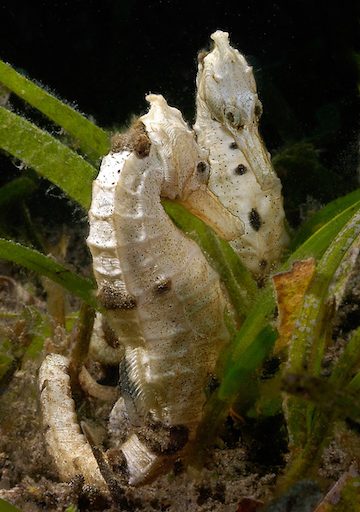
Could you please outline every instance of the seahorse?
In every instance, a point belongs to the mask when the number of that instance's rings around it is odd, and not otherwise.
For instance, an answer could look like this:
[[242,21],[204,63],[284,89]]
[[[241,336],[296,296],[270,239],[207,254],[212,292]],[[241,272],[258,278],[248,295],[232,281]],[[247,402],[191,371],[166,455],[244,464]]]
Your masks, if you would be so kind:
[[209,188],[219,199],[223,205],[243,222],[246,232],[231,244],[244,263],[259,278],[269,272],[272,263],[277,261],[287,242],[288,238],[284,223],[284,213],[280,182],[272,166],[270,156],[259,134],[258,126],[263,107],[257,94],[253,71],[239,51],[230,46],[228,32],[217,31],[211,35],[214,45],[213,50],[205,55],[200,52],[198,66],[196,103],[198,108],[194,127],[199,145],[209,151],[210,171]]
[[194,136],[177,109],[170,107],[161,95],[148,95],[147,99],[151,106],[149,112],[140,118],[128,134],[117,138],[112,152],[103,159],[99,175],[93,186],[93,195],[90,213],[90,232],[87,242],[92,254],[94,271],[98,286],[98,298],[105,311],[104,315],[124,349],[124,356],[120,364],[120,388],[125,401],[126,411],[134,430],[121,447],[126,463],[130,484],[137,485],[154,477],[178,455],[184,453],[193,440],[202,415],[207,381],[215,372],[219,352],[230,336],[223,320],[227,302],[217,274],[208,263],[198,246],[174,225],[161,205],[161,197],[178,201],[209,224],[225,239],[233,240],[243,232],[241,222],[224,208],[208,188],[209,168],[205,152],[199,149]]

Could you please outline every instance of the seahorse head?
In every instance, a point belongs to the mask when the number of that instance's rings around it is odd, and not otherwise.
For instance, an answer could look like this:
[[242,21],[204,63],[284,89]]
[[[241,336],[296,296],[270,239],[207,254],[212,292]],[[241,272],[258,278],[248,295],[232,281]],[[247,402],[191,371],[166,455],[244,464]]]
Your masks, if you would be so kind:
[[244,57],[235,49],[230,46],[228,32],[217,31],[210,36],[214,43],[214,49],[199,61],[199,70],[197,78],[198,93],[200,100],[205,101],[213,117],[222,124],[238,129],[250,124],[257,124],[262,110],[261,104],[256,91],[256,85],[251,67],[247,63]]
[[201,149],[196,142],[194,133],[185,123],[179,110],[168,105],[163,96],[150,94],[146,98],[150,105],[150,109],[148,113],[140,118],[151,142],[150,158],[154,158],[154,163],[161,171],[160,175],[162,180],[160,191],[162,197],[179,201],[188,209],[207,223],[223,238],[230,240],[237,239],[243,232],[243,223],[228,211],[210,191],[207,186],[209,175],[209,167],[207,151]]
[[198,118],[211,119],[217,122],[234,137],[235,143],[243,153],[254,173],[262,189],[267,190],[273,186],[273,172],[269,155],[265,148],[258,131],[258,125],[262,110],[262,105],[257,94],[255,81],[252,69],[247,63],[244,57],[235,49],[230,46],[228,32],[217,31],[210,36],[214,42],[214,48],[205,56],[200,56],[197,79],[197,110]]
[[146,128],[147,133],[152,143],[154,151],[161,164],[163,171],[162,196],[171,199],[183,199],[193,191],[206,185],[209,175],[207,159],[207,151],[201,149],[196,142],[193,131],[186,124],[179,110],[168,105],[163,96],[151,94],[145,97],[150,104],[150,111],[140,119]]

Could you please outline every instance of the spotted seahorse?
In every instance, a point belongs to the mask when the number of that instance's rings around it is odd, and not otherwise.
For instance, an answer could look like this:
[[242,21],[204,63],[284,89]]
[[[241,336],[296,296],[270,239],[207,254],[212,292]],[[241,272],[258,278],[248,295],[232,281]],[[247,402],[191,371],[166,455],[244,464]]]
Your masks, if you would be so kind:
[[261,276],[269,272],[272,263],[277,261],[287,242],[287,236],[284,224],[284,214],[280,180],[276,175],[271,163],[270,156],[259,134],[258,127],[262,106],[257,94],[253,71],[239,51],[230,46],[227,32],[217,31],[210,36],[215,45],[211,52],[199,55],[197,82],[197,116],[194,128],[199,146],[209,151],[210,171],[209,188],[219,199],[223,205],[244,223],[245,233],[231,244],[238,253],[245,265],[257,276]]
[[130,484],[138,484],[151,478],[174,457],[183,452],[193,439],[202,415],[207,379],[214,374],[219,352],[229,336],[223,320],[226,302],[217,273],[210,266],[198,246],[174,225],[161,205],[161,197],[179,201],[214,228],[224,238],[230,240],[236,237],[242,228],[240,221],[225,209],[207,187],[209,168],[205,153],[199,149],[192,132],[187,126],[178,110],[169,106],[162,96],[151,95],[146,98],[152,104],[149,112],[141,117],[129,134],[119,137],[113,151],[103,159],[99,175],[93,186],[93,197],[90,212],[90,232],[87,242],[93,257],[93,267],[98,286],[98,297],[105,311],[105,317],[124,348],[125,355],[120,365],[120,385],[133,431],[121,447],[125,457]]

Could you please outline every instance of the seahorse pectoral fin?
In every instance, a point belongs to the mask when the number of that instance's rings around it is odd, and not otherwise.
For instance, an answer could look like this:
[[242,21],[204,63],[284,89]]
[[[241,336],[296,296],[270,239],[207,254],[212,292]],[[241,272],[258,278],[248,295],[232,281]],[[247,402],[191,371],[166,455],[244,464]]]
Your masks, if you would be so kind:
[[180,201],[188,210],[206,223],[222,238],[229,241],[238,239],[244,232],[244,226],[242,221],[223,206],[216,196],[209,189],[204,187],[194,191],[184,200]]

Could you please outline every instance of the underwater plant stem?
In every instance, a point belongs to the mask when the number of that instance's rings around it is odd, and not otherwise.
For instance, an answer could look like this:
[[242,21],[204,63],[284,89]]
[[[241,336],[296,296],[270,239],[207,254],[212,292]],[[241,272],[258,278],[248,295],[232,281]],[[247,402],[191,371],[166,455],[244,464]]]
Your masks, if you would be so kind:
[[253,380],[253,384],[256,386],[256,377],[254,377],[255,370],[261,367],[262,363],[270,352],[277,338],[277,334],[271,327],[267,325],[258,333],[253,343],[249,345],[242,355],[241,361],[236,363],[227,361],[226,366],[231,369],[224,375],[223,380],[219,388],[214,393],[209,400],[206,406],[203,420],[198,430],[196,443],[199,447],[200,451],[214,440],[217,431],[224,422],[228,413],[230,407],[229,402],[229,396],[235,398],[239,395],[239,391]]
[[78,394],[82,395],[83,393],[79,380],[79,373],[88,355],[95,315],[95,309],[86,303],[82,303],[79,313],[79,317],[72,334],[73,339],[71,348],[69,372],[72,384],[72,389],[77,391]]
[[[203,431],[204,439],[200,441],[204,445],[213,438],[216,432],[226,417],[231,406],[241,394],[244,374],[248,380],[252,379],[256,380],[256,372],[261,366],[262,362],[271,351],[276,339],[273,329],[263,331],[265,326],[271,322],[275,306],[275,299],[272,286],[269,282],[264,289],[258,292],[255,304],[250,310],[241,327],[231,342],[226,355],[223,359],[224,363],[223,377],[220,385],[208,402],[198,436],[200,438]],[[294,261],[311,257],[318,259],[323,255],[332,241],[343,227],[351,218],[355,218],[356,214],[360,207],[360,200],[334,217],[301,245],[288,259],[282,266],[280,270],[287,270]],[[256,355],[256,347],[260,348],[261,357],[244,357],[247,351]],[[244,360],[248,360],[245,373],[243,364]],[[264,337],[260,336],[262,331],[268,334]]]
[[175,224],[199,245],[209,262],[217,271],[226,287],[229,297],[234,309],[238,325],[245,318],[249,309],[253,305],[258,292],[258,288],[255,280],[230,245],[225,241],[220,239],[209,226],[189,212],[181,204],[168,200],[161,200],[165,210]]
[[[347,223],[334,239],[318,263],[316,274],[304,297],[303,306],[290,340],[288,361],[286,367],[286,372],[293,374],[301,374],[305,368],[308,375],[313,376],[319,376],[321,369],[321,363],[329,335],[329,327],[333,313],[331,305],[327,304],[329,287],[333,277],[341,262],[357,241],[360,231],[360,215],[358,211]],[[307,404],[295,397],[287,397],[284,403],[290,441],[290,445],[293,450],[302,447],[311,433],[313,425],[313,404]]]
[[317,465],[323,449],[328,442],[331,429],[333,425],[334,415],[325,414],[321,411],[316,411],[314,414],[313,424],[315,425],[308,440],[303,448],[296,448],[293,454],[290,464],[287,468],[277,487],[277,494],[283,492],[291,487],[297,482],[310,476],[313,470]]
[[56,185],[85,208],[89,209],[92,182],[98,171],[80,156],[49,134],[23,118],[0,106],[0,148],[19,159],[32,168],[39,174],[48,179]]
[[23,200],[27,197],[31,195],[34,190],[36,189],[36,185],[35,181],[25,176],[22,176],[7,183],[0,188],[0,208],[6,208],[10,203],[14,203],[16,201]]
[[95,314],[94,308],[84,302],[81,306],[78,319],[73,332],[73,336],[74,340],[70,356],[71,363],[73,367],[80,368],[84,363],[87,358]]
[[310,217],[309,220],[304,223],[291,241],[290,248],[290,252],[296,249],[321,227],[337,215],[360,200],[360,188],[357,189],[342,197],[336,199],[330,202],[323,208]]
[[[266,324],[272,321],[272,316],[275,306],[275,299],[273,291],[272,284],[268,283],[265,288],[258,293],[256,302],[249,312],[245,320],[230,346],[229,351],[228,366],[224,372],[224,378],[219,389],[219,396],[230,404],[235,400],[238,389],[235,378],[235,383],[229,383],[230,378],[226,378],[227,373],[234,372],[232,377],[235,377],[237,367],[241,373],[242,358],[243,354],[246,350],[254,341]],[[291,254],[287,261],[281,266],[280,271],[287,270],[294,261],[312,256],[317,259],[321,258],[329,245],[339,232],[350,219],[354,220],[360,208],[360,201],[345,210],[330,221],[301,245],[295,252]]]
[[356,392],[360,390],[360,370],[352,379],[349,384],[348,389],[351,391],[356,391]]
[[28,248],[10,240],[0,239],[0,259],[4,259],[16,263],[51,279],[62,286],[69,291],[83,300],[88,304],[98,309],[99,307],[94,291],[94,284],[92,280],[80,276],[70,271],[65,267],[51,258],[33,249]]
[[282,387],[286,392],[298,397],[302,401],[312,401],[316,406],[316,408],[324,412],[329,419],[333,414],[340,419],[351,418],[355,420],[360,419],[360,398],[358,394],[358,389],[354,384],[354,378],[347,387],[340,384],[335,385],[328,379],[303,375],[286,374],[283,378],[282,383]]
[[32,244],[36,249],[40,251],[45,252],[45,243],[43,238],[40,232],[36,229],[32,220],[31,215],[29,209],[23,201],[20,206],[24,222],[25,228],[27,232],[29,238],[30,244]]
[[228,404],[219,398],[217,394],[214,394],[207,405],[204,419],[201,423],[196,433],[195,448],[192,453],[190,463],[192,466],[200,468],[202,466],[206,448],[213,443],[215,439],[220,426],[225,423],[228,412]]
[[[329,382],[341,389],[351,377],[351,374],[360,366],[360,326],[353,333],[337,363],[329,379]],[[349,391],[354,385],[355,377],[350,383],[348,387]]]
[[0,60],[0,82],[4,85],[11,91],[41,112],[64,129],[68,133],[73,137],[80,147],[91,159],[96,161],[108,152],[110,147],[110,140],[108,134],[85,117],[73,108],[56,98],[44,89],[14,70],[10,65]]

